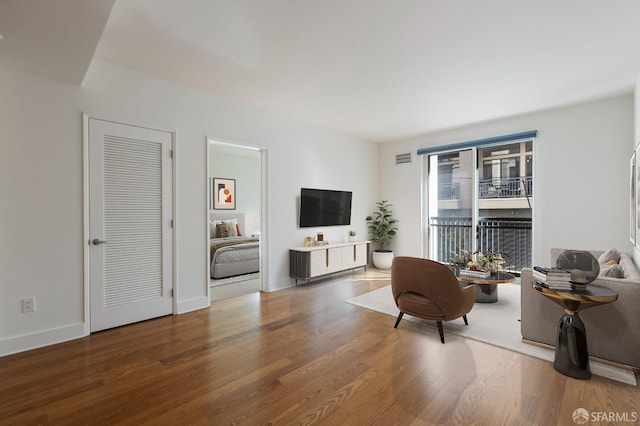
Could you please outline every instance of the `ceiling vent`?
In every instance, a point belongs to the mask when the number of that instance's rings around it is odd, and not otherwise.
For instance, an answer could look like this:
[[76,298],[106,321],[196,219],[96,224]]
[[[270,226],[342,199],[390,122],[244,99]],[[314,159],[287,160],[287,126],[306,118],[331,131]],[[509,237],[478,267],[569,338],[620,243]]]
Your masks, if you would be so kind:
[[412,159],[411,153],[405,153],[403,154],[397,154],[396,157],[396,165],[405,163],[409,163],[413,160]]

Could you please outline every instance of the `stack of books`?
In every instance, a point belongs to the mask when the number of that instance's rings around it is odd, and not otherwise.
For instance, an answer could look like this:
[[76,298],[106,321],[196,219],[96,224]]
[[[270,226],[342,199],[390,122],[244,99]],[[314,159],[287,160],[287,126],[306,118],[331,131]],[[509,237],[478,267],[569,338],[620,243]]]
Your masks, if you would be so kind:
[[534,279],[548,288],[559,290],[572,290],[573,288],[571,281],[571,272],[555,267],[549,267],[535,266],[533,270],[533,275]]
[[461,270],[460,271],[460,276],[463,277],[475,278],[484,279],[488,278],[492,275],[490,271],[476,270],[467,269],[463,269]]

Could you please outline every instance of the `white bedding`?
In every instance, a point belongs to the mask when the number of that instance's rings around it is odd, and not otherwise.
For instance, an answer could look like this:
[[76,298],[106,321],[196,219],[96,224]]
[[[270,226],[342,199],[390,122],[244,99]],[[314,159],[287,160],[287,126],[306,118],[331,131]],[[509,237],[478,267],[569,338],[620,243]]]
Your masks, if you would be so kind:
[[252,237],[226,237],[211,239],[210,242],[211,278],[226,278],[226,277],[251,273],[259,271],[259,239]]

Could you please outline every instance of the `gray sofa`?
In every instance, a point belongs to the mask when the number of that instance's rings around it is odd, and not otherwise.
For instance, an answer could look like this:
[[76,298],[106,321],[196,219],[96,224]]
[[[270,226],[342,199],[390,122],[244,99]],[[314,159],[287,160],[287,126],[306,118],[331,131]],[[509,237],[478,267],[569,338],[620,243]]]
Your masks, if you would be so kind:
[[[640,272],[629,255],[625,253],[619,253],[619,265],[612,267],[624,274],[624,278],[614,278],[601,275],[592,283],[618,291],[618,300],[612,303],[589,308],[579,313],[586,327],[588,351],[590,355],[596,357],[637,368],[640,368]],[[555,346],[558,321],[563,313],[563,308],[549,299],[532,289],[533,276],[532,269],[526,268],[521,271],[521,334],[524,339]],[[554,265],[558,256],[565,249],[551,249],[549,265]],[[593,256],[600,259],[604,252],[600,251],[592,251]],[[615,251],[610,250],[605,253],[606,256],[615,255]],[[612,272],[610,267],[606,272]]]

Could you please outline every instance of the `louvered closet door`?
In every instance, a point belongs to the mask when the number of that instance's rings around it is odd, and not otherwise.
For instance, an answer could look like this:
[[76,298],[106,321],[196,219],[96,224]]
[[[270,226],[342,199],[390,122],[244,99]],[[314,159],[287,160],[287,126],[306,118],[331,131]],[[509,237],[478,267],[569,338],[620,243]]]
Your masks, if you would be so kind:
[[171,226],[172,214],[172,176],[171,153],[172,137],[171,133],[93,119],[89,119],[89,168],[90,198],[89,202],[90,256],[90,319],[92,332],[165,315],[172,313],[173,235]]

